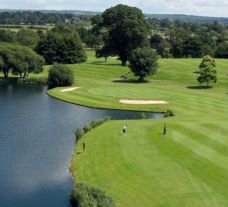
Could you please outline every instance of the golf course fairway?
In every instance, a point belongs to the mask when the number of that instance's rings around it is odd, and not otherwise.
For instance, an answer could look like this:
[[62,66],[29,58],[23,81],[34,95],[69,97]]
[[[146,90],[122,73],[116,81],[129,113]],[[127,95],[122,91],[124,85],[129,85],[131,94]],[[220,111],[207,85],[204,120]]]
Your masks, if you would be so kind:
[[[136,79],[132,74],[128,74],[128,79],[124,81],[119,78],[121,74],[128,73],[129,69],[125,67],[121,67],[119,61],[114,58],[110,58],[107,63],[94,58],[94,52],[88,51],[88,60],[85,64],[69,65],[75,74],[75,87],[80,87],[76,90],[61,93],[62,88],[57,88],[47,91],[50,95],[65,101],[92,107],[148,111],[165,111],[169,109],[175,113],[175,117],[149,120],[109,121],[89,132],[76,144],[70,167],[74,180],[102,189],[113,198],[117,207],[224,207],[228,207],[228,99],[228,60],[216,60],[218,76],[218,82],[213,88],[207,89],[200,87],[196,80],[198,67],[201,59],[160,59],[158,71],[156,75],[147,78],[148,82],[142,83],[137,83]],[[147,105],[127,104],[120,103],[121,99],[138,100],[165,100],[168,104]],[[168,127],[166,136],[162,135],[164,122]],[[122,135],[121,130],[124,125],[128,126],[126,134]],[[86,151],[82,153],[82,142],[86,143]]]

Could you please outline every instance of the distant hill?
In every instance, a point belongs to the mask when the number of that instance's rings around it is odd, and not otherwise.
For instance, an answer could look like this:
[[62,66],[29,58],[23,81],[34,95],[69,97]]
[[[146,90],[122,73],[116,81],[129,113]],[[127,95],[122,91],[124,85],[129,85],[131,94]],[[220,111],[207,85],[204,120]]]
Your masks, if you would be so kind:
[[[179,20],[197,22],[213,22],[215,21],[224,23],[228,23],[228,17],[217,17],[199,16],[190,15],[178,14],[145,14],[146,17],[149,18],[165,19],[166,18],[172,20]],[[37,11],[45,13],[55,13],[68,14],[72,14],[76,16],[93,16],[97,14],[100,14],[101,12],[86,11],[72,10],[18,10],[4,9],[0,9],[0,12],[19,12],[28,11],[33,12],[31,11],[38,12]]]

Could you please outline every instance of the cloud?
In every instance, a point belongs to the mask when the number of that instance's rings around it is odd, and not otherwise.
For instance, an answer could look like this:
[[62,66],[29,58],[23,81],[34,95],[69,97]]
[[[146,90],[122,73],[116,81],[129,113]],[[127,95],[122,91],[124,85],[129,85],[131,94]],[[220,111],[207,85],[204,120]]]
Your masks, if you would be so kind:
[[108,8],[117,4],[125,4],[138,7],[147,13],[185,14],[199,15],[206,16],[224,16],[228,17],[228,11],[227,13],[228,5],[228,0],[213,0],[215,1],[207,0],[112,0],[114,1],[108,0],[104,1],[98,0],[1,0],[0,4],[0,8],[21,9],[43,9],[74,10],[81,10],[102,11]]

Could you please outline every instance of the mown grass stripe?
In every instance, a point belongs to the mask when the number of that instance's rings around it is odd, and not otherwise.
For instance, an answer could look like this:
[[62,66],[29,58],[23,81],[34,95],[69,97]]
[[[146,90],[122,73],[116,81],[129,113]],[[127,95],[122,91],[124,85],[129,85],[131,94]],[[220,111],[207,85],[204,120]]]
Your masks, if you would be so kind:
[[186,147],[192,151],[199,156],[200,156],[212,162],[220,167],[225,169],[228,170],[228,157],[224,156],[208,147],[198,142],[191,139],[185,135],[180,133],[177,131],[172,131],[172,139],[176,142]]

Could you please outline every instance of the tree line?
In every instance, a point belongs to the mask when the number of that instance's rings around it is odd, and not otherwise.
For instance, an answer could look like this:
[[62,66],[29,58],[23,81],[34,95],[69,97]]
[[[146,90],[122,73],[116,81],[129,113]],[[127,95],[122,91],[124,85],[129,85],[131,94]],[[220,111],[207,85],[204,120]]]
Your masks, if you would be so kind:
[[73,23],[80,23],[89,22],[90,16],[78,15],[70,14],[70,13],[50,12],[30,11],[15,11],[11,12],[5,11],[7,12],[0,12],[0,24],[17,24],[15,25],[22,24],[42,25],[49,24],[56,24],[68,22]]
[[205,55],[209,55],[218,58],[228,58],[228,24],[215,22],[209,23],[202,23],[179,21],[172,21],[167,19],[159,20],[154,20],[149,20],[151,24],[153,31],[160,31],[160,33],[154,32],[150,39],[151,47],[155,49],[161,57],[166,58],[170,57],[179,58],[183,58],[190,57],[197,58],[201,57]]
[[[189,22],[177,20],[173,21],[166,19],[158,20],[160,19],[147,19],[148,34],[150,45],[162,58],[186,58],[190,57],[195,58],[200,58],[205,55],[209,55],[213,57],[220,58],[228,58],[228,24],[215,22],[203,23]],[[110,41],[111,36],[105,32],[105,26],[98,22],[103,20],[103,14],[92,17],[91,22],[93,27],[89,29],[79,25],[77,29],[82,40],[86,47],[95,48],[103,48],[97,51],[97,57],[107,57],[112,55],[110,50],[107,44],[107,38]],[[124,23],[129,27],[130,23]],[[105,43],[107,47],[102,47]],[[120,26],[117,30],[121,30]],[[118,36],[121,34],[117,32]],[[121,42],[120,45],[124,45]],[[106,26],[109,27],[108,23]]]
[[[1,61],[0,70],[4,71],[7,65],[9,71],[22,77],[26,77],[28,73],[40,71],[30,65],[30,59],[29,55],[18,55],[17,63],[22,62],[22,64],[15,65],[14,57],[16,57],[15,52],[29,54],[34,58],[34,62],[39,59],[35,55],[43,57],[46,64],[52,64],[57,63],[68,64],[81,63],[87,60],[84,46],[88,46],[96,48],[96,56],[101,57],[118,56],[124,67],[129,61],[129,66],[133,73],[142,81],[149,74],[154,74],[157,69],[157,65],[158,55],[163,58],[176,57],[174,58],[191,57],[202,57],[206,55],[222,58],[227,58],[228,49],[226,36],[219,36],[223,33],[215,33],[215,30],[207,33],[202,31],[207,28],[200,29],[199,31],[190,31],[183,27],[168,29],[172,26],[168,26],[167,21],[161,20],[163,27],[167,29],[166,33],[154,34],[150,22],[145,17],[140,9],[123,5],[117,5],[106,10],[102,13],[92,17],[91,22],[92,27],[88,29],[77,24],[66,23],[57,25],[53,28],[45,32],[38,30],[36,31],[23,28],[17,32],[9,30],[0,30],[0,42],[9,42],[3,47],[9,48],[0,54]],[[6,78],[9,72],[3,72]],[[18,50],[13,50],[13,43]]]
[[65,64],[69,64],[85,62],[87,58],[83,44],[76,29],[73,27],[65,25],[59,25],[45,33],[41,32],[36,32],[32,30],[26,29],[22,29],[15,33],[15,32],[8,30],[0,30],[0,71],[3,72],[5,78],[8,78],[10,71],[13,75],[17,75],[23,79],[27,78],[30,73],[38,73],[42,72],[44,63],[49,64],[60,63]]

